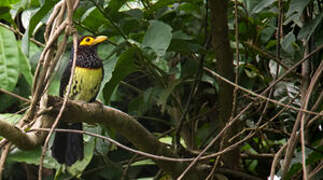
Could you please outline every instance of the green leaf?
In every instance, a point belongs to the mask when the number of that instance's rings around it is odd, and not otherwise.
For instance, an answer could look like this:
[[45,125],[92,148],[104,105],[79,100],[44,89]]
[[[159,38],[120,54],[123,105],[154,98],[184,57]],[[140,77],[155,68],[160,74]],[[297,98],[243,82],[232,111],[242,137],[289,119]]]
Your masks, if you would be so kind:
[[118,11],[127,0],[111,0],[109,3],[108,7],[106,9],[107,12],[113,12],[113,13]]
[[197,52],[203,49],[203,47],[199,44],[184,40],[180,39],[173,39],[171,42],[170,47],[169,45],[168,51],[173,51],[185,54],[192,54],[192,52]]
[[252,10],[252,14],[255,14],[260,12],[263,11],[263,10],[271,5],[273,5],[271,4],[277,0],[263,0],[257,4]]
[[265,28],[261,31],[260,39],[263,40],[261,41],[265,43],[270,40],[270,39],[274,33],[275,31],[275,27],[270,26]]
[[17,2],[19,3],[14,4],[12,10],[16,11],[14,12],[16,13],[12,15],[15,15],[17,13],[19,13],[20,9],[25,9],[36,8],[40,6],[40,0],[21,0],[19,1]]
[[155,165],[156,163],[150,159],[145,159],[147,160],[143,160],[132,163],[131,166],[142,166],[151,165]]
[[106,84],[111,80],[113,72],[114,72],[116,65],[118,61],[118,57],[117,59],[116,55],[111,56],[108,60],[103,61],[104,71],[104,77],[102,81],[101,86],[99,93],[99,98],[102,98],[103,101],[105,99],[102,97],[100,97],[104,94],[100,92],[104,91],[103,90]]
[[4,20],[11,24],[11,26],[15,26],[15,23],[10,13],[10,8],[8,7],[0,7],[0,19],[3,20]]
[[0,3],[0,7],[9,6],[9,7],[13,5],[18,2],[20,1],[18,0],[1,0]]
[[45,17],[58,1],[59,0],[45,0],[45,2],[41,8],[34,14],[30,20],[28,32],[28,35],[31,36],[34,29],[41,20]]
[[140,95],[132,99],[131,100],[128,105],[128,113],[132,115],[135,115],[140,116],[144,114],[147,109],[146,105],[144,101],[144,97],[143,94],[140,94]]
[[319,15],[314,19],[304,25],[300,31],[298,35],[298,39],[302,39],[309,40],[309,39],[313,33],[317,28],[321,21],[323,17],[323,12],[321,12],[320,15]]
[[109,23],[102,14],[96,7],[91,7],[82,15],[81,19],[82,25],[83,25],[89,28],[93,31],[97,31],[99,27],[103,24],[107,24]]
[[[109,142],[106,140],[99,138],[97,138],[96,141],[96,152],[97,152],[103,155],[107,155],[110,149],[110,142]],[[104,136],[109,137],[109,134],[108,133],[103,131],[104,132],[99,133]],[[98,132],[97,134],[99,134]]]
[[[172,141],[173,137],[169,136],[164,136],[166,137],[162,137],[158,139],[159,141],[165,144],[167,144],[171,145],[173,140]],[[182,137],[180,140],[181,145],[186,148],[187,146],[185,143],[184,139]]]
[[310,1],[311,0],[291,0],[290,4],[289,5],[289,9],[287,13],[286,14],[287,17],[293,14],[294,13],[296,13],[298,17],[299,18],[302,14],[305,8]]
[[[38,165],[39,165],[41,153],[42,152],[41,147],[39,147],[29,151],[22,151],[16,148],[16,149],[11,152],[8,156],[8,161],[11,162],[21,162],[29,164]],[[47,151],[46,154],[44,161],[44,167],[47,168],[57,168],[60,166],[51,156],[50,151]]]
[[10,31],[2,27],[0,27],[0,83],[0,87],[9,91],[13,90],[16,85],[18,79],[19,73],[19,52],[14,34]]
[[158,56],[162,56],[165,55],[166,51],[170,44],[172,37],[172,32],[171,34],[172,29],[169,25],[164,23],[160,21],[155,20],[151,20],[147,31],[144,36],[143,42],[142,43],[143,47],[149,47],[153,49]]
[[194,39],[193,38],[193,36],[188,35],[182,31],[180,30],[181,31],[177,31],[173,33],[173,39],[190,40]]
[[139,178],[136,180],[154,180],[154,177],[146,177],[144,178]]
[[18,123],[22,116],[21,114],[14,114],[6,113],[4,114],[0,114],[0,120],[2,120],[6,122],[11,124],[15,124]]
[[23,53],[20,47],[18,47],[19,51],[19,56],[20,56],[19,60],[20,68],[19,68],[21,73],[22,73],[26,80],[31,87],[32,84],[33,76],[31,72],[31,67],[29,61],[29,60]]
[[165,112],[168,98],[171,94],[174,89],[175,89],[177,85],[181,83],[181,80],[176,80],[172,82],[169,82],[169,87],[167,89],[163,89],[160,94],[159,97],[158,101],[157,102],[158,105],[161,105],[162,109],[161,107],[161,112],[163,113]]
[[174,139],[170,136],[164,136],[166,137],[162,137],[158,139],[159,141],[165,144],[171,145],[172,143],[172,139]]
[[291,55],[294,55],[295,51],[292,45],[294,42],[295,44],[296,39],[294,34],[293,31],[290,31],[284,38],[281,43],[282,47],[285,51]]
[[82,174],[82,173],[90,162],[92,160],[94,148],[95,148],[95,140],[94,142],[93,137],[91,137],[91,140],[87,142],[85,142],[84,151],[84,156],[83,160],[79,161],[78,161],[71,166],[67,168],[68,172],[74,176],[79,178]]
[[32,34],[37,25],[49,12],[54,6],[58,1],[59,0],[45,0],[45,1],[42,7],[35,13],[33,11],[32,15],[33,14],[31,18],[25,33],[22,39],[22,49],[24,54],[28,57],[29,57],[29,38]]
[[155,13],[153,12],[161,8],[170,6],[172,4],[177,3],[176,1],[172,0],[160,0],[158,1],[151,6],[146,12],[148,14],[150,14]]
[[135,71],[135,66],[134,62],[135,56],[137,49],[135,48],[130,48],[121,54],[116,65],[112,74],[112,77],[110,81],[104,85],[103,94],[104,98],[107,103],[110,101],[110,98],[114,90],[120,81],[124,79],[127,75]]

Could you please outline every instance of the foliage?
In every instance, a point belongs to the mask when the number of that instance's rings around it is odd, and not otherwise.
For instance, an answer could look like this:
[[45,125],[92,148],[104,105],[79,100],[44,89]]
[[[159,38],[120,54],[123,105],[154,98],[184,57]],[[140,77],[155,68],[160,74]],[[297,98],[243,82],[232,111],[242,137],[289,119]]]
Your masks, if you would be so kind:
[[[219,87],[217,78],[204,69],[216,70],[215,52],[211,45],[211,30],[207,1],[199,0],[184,0],[180,1],[162,0],[109,0],[105,1],[93,0],[82,0],[73,17],[74,24],[79,34],[108,35],[110,42],[100,46],[98,52],[104,64],[105,74],[99,97],[104,104],[113,106],[135,117],[144,127],[157,136],[177,127],[183,112],[187,110],[181,135],[181,141],[186,154],[192,155],[192,150],[201,151],[223,127],[217,123],[214,115],[217,111],[216,100]],[[318,1],[298,0],[282,1],[283,16],[281,33],[277,32],[277,19],[279,12],[277,1],[271,0],[240,0],[238,4],[238,18],[239,44],[236,48],[234,17],[234,1],[229,1],[228,20],[230,42],[233,50],[240,48],[238,71],[239,85],[257,93],[268,87],[273,80],[288,70],[278,63],[275,55],[279,54],[278,62],[289,68],[317,47],[323,44],[322,4]],[[27,98],[31,96],[30,91],[37,62],[43,47],[36,45],[31,38],[44,43],[45,24],[57,1],[47,0],[29,0],[17,1],[0,1],[0,84],[0,88]],[[57,177],[69,177],[75,176],[87,179],[119,179],[124,176],[129,179],[152,179],[161,171],[154,162],[146,158],[134,158],[133,154],[93,137],[86,137],[86,156],[84,160],[67,169],[61,167],[47,154],[45,164],[50,178]],[[255,136],[247,140],[239,147],[242,159],[239,164],[243,172],[265,179],[269,176],[272,158],[254,158],[250,153],[258,155],[277,153],[280,147],[287,142],[296,120],[298,112],[288,109],[272,119],[283,107],[270,103],[264,113],[265,101],[255,103],[240,118],[241,129],[251,129],[268,122],[264,129],[258,130]],[[302,71],[299,67],[276,85],[270,98],[300,108],[303,100],[302,89],[304,85],[301,78]],[[6,175],[5,179],[19,179],[11,173],[27,175],[26,169],[37,175],[33,167],[39,165],[40,148],[26,153],[16,149],[9,154],[5,171]],[[314,168],[322,159],[322,118],[306,125],[307,149],[307,164]],[[0,120],[17,121],[17,116],[10,116],[27,107],[25,103],[0,91]],[[299,178],[301,173],[301,148],[298,144],[288,175],[290,179]],[[91,126],[86,129],[105,136],[109,136],[124,144],[132,146],[114,130]],[[72,45],[70,44],[50,87],[50,93],[57,95],[60,77]],[[240,112],[248,103],[253,101],[249,94],[239,91],[237,96],[236,113]],[[322,50],[308,60],[311,73],[307,80],[310,81],[322,60]],[[309,111],[322,95],[322,81],[315,86],[310,100]],[[170,144],[174,143],[175,131],[171,131],[164,137],[159,140]],[[277,53],[277,37],[280,33],[280,49]],[[239,135],[239,140],[249,135],[247,131]],[[322,111],[322,102],[318,106],[314,111],[318,112]],[[162,172],[159,178],[167,180],[167,175]],[[318,173],[314,178],[323,179],[323,173]],[[210,159],[208,164],[212,166],[215,159]],[[277,175],[282,176],[282,169],[279,168]],[[197,91],[190,92],[196,83]],[[216,152],[216,146],[209,153]],[[24,33],[21,37],[17,31]],[[188,100],[192,95],[192,101]]]

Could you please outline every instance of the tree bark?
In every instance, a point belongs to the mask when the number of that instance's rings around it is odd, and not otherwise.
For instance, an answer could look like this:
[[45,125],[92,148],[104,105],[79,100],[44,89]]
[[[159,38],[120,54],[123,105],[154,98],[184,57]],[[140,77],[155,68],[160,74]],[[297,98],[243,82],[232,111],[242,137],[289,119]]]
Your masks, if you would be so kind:
[[[211,22],[212,44],[215,53],[216,61],[216,71],[222,76],[226,78],[232,82],[234,78],[233,54],[230,45],[228,27],[227,13],[228,5],[228,1],[216,0],[209,0],[209,4],[211,12]],[[218,79],[219,90],[217,98],[216,109],[215,115],[216,119],[215,120],[218,125],[218,129],[221,130],[230,119],[231,114],[232,110],[233,92],[233,86],[230,85]],[[239,165],[239,148],[235,149],[223,155],[222,160],[226,168],[233,169],[238,169]],[[224,138],[224,148],[228,145],[226,141],[240,129],[235,127],[228,130]]]
[[[126,138],[135,146],[140,150],[146,152],[157,155],[172,157],[178,157],[167,144],[162,143],[153,135],[131,116],[117,109],[105,106],[98,103],[88,103],[81,101],[69,100],[60,121],[71,122],[84,122],[90,124],[99,124],[113,129]],[[12,125],[0,120],[0,134],[22,150],[29,150],[41,145],[46,137],[46,132],[25,132]],[[63,99],[59,97],[48,96],[48,107],[53,107],[53,110],[47,112],[43,112],[41,116],[38,117],[32,128],[49,128],[54,121],[63,102]],[[154,160],[157,165],[174,178],[179,176],[184,170],[188,166],[188,162],[178,162],[159,160]],[[189,172],[186,179],[199,179],[206,176],[201,170],[196,167]]]

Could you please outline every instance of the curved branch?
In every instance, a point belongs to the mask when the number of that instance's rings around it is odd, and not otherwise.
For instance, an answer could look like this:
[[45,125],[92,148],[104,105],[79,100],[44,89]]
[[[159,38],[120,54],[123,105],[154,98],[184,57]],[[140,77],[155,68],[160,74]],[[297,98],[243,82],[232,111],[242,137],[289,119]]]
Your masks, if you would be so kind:
[[[155,155],[171,157],[177,157],[177,153],[176,155],[167,144],[162,143],[135,119],[129,115],[115,108],[105,106],[97,102],[95,103],[87,103],[83,101],[72,100],[68,100],[66,107],[62,115],[61,120],[67,122],[84,122],[90,124],[99,124],[113,129],[126,138],[136,147],[140,150]],[[23,150],[27,150],[32,149],[42,144],[46,138],[47,132],[44,131],[40,132],[31,131],[26,133],[22,130],[12,125],[0,120],[0,135],[7,139],[19,148]],[[50,128],[54,121],[63,103],[63,97],[48,96],[48,107],[52,108],[38,111],[38,116],[33,125],[27,129],[31,129]],[[157,165],[168,173],[173,177],[178,177],[188,164],[188,162],[173,162],[162,160],[153,159]],[[187,179],[199,179],[207,174],[197,167],[188,173]]]
[[[6,121],[0,119],[0,135],[7,139],[9,141],[16,145],[19,149],[28,150],[30,150],[39,146],[42,141],[42,135],[47,133],[38,133],[36,132],[26,133],[21,129],[17,127],[16,126],[6,122]],[[39,127],[42,125],[37,120],[33,127]]]
[[[177,157],[177,155],[173,152],[169,146],[163,143],[159,142],[159,140],[146,129],[135,119],[129,115],[117,109],[110,107],[105,106],[98,102],[94,103],[87,103],[83,101],[79,101],[75,100],[72,101],[68,100],[65,110],[62,116],[62,120],[66,122],[84,122],[90,124],[99,124],[113,129],[122,135],[126,138],[136,147],[140,150],[156,155],[166,156],[171,157]],[[160,160],[154,160],[158,166],[174,177],[177,177],[184,169],[187,165],[187,162],[172,162]],[[54,107],[52,111],[48,114],[54,118],[56,115],[62,104],[62,98],[53,96],[48,96],[48,105]],[[205,174],[196,168],[190,173],[188,177],[194,179],[198,179]]]

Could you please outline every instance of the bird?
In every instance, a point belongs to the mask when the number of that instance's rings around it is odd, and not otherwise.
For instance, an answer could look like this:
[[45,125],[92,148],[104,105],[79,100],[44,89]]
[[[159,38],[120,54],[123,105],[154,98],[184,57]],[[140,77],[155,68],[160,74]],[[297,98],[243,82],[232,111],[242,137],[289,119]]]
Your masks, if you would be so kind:
[[[70,93],[67,95],[68,84],[71,74],[73,63],[74,52],[72,47],[69,61],[64,71],[60,81],[59,95],[62,97],[68,96],[68,99],[76,100],[80,100],[88,102],[94,102],[98,94],[104,74],[103,64],[101,59],[97,56],[97,46],[101,43],[107,40],[107,36],[99,36],[95,37],[90,35],[82,36],[78,41],[76,62]],[[58,162],[61,164],[65,164],[69,166],[73,165],[75,162],[84,158],[84,150],[83,135],[69,132],[56,132],[54,140],[51,148],[52,156]],[[82,122],[75,123],[59,122],[58,128],[64,129],[83,130]]]

